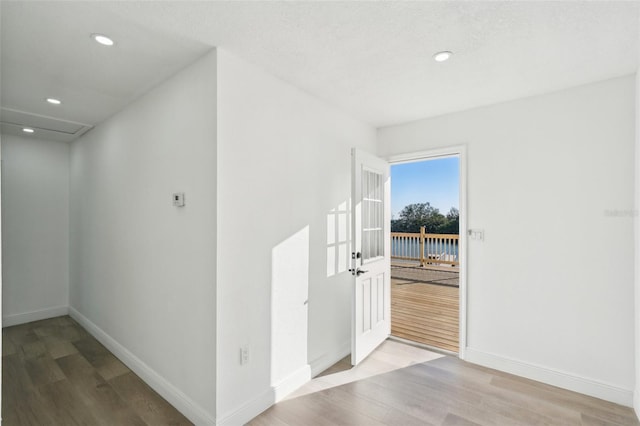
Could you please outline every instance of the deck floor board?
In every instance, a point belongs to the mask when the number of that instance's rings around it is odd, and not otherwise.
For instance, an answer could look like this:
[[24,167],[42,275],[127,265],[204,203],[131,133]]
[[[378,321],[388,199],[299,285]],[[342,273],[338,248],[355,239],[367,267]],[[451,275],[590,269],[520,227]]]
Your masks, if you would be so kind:
[[457,286],[451,285],[443,285],[442,282],[458,284],[458,278],[457,273],[437,271],[431,271],[420,268],[397,268],[392,268],[391,293],[391,334],[397,337],[453,352],[459,352],[459,290]]

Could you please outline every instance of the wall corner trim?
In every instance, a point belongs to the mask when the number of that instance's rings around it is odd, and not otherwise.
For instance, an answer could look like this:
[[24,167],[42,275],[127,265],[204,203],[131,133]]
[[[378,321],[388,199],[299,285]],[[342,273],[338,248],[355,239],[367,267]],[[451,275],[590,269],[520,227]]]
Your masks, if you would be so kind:
[[69,315],[87,330],[92,335],[126,365],[146,383],[157,392],[191,421],[197,425],[216,425],[215,420],[211,415],[163,377],[118,342],[77,310],[72,307],[68,307]]
[[243,425],[270,407],[275,403],[275,389],[271,387],[245,403],[232,412],[217,419],[217,426],[234,426]]
[[60,316],[68,315],[69,311],[69,306],[57,306],[50,308],[18,314],[3,316],[2,321],[2,328],[7,327],[52,318]]
[[524,362],[494,354],[481,351],[467,347],[466,352],[466,361],[472,363],[480,365],[548,384],[619,404],[629,407],[633,407],[634,397],[633,390],[583,377],[570,373]]
[[311,372],[311,376],[312,378],[319,374],[331,366],[351,353],[351,341],[347,340],[340,345],[337,349],[326,353],[316,358],[310,362]]
[[274,384],[271,387],[245,403],[232,412],[218,419],[217,425],[222,426],[235,426],[245,424],[269,408],[275,403],[280,401],[311,379],[311,369],[309,365],[304,365],[285,378]]
[[279,402],[280,401],[306,383],[311,380],[311,367],[307,364],[292,373],[272,386],[274,392],[275,402]]

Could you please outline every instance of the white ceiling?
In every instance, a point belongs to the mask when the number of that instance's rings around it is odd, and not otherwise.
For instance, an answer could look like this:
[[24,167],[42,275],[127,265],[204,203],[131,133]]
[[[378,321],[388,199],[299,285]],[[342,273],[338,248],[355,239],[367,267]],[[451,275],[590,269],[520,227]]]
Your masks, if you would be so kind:
[[[378,127],[504,101],[633,73],[638,67],[639,1],[575,2],[459,2],[192,2],[184,1],[130,2],[6,2],[2,2],[2,106],[89,124],[98,123],[205,52],[211,45],[223,48],[364,121]],[[115,38],[118,44],[109,50],[90,41],[91,32],[102,32]],[[449,62],[435,63],[431,56],[439,50],[451,50],[455,54]],[[64,101],[63,108],[54,108],[42,102],[45,96],[60,96]]]
[[[209,50],[210,46],[163,31],[154,31],[87,2],[36,2],[2,1],[0,34],[2,131],[8,133],[21,133],[22,126],[14,126],[10,123],[29,125],[36,129],[35,136],[56,140],[71,140],[92,126],[104,120]],[[100,46],[89,37],[93,33],[105,33],[115,39],[117,44],[112,47]],[[47,97],[60,98],[63,102],[59,107],[44,102]],[[81,125],[78,132],[60,131],[69,128],[70,122]],[[46,117],[60,119],[57,123],[53,120],[46,121]]]

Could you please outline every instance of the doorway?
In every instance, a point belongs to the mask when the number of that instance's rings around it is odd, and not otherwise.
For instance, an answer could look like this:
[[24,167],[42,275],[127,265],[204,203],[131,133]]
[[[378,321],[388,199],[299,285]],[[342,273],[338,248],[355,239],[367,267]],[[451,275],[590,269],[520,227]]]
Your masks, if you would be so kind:
[[466,289],[464,278],[465,245],[463,168],[464,158],[463,149],[417,154],[413,156],[390,159],[391,169],[391,337],[463,357],[464,339],[464,297]]

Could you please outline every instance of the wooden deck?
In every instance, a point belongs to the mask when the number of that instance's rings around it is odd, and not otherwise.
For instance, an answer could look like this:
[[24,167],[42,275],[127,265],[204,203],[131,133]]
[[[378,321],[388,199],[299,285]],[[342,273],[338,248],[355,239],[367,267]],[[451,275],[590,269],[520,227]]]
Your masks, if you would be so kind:
[[397,337],[453,352],[458,352],[459,333],[459,291],[457,285],[458,274],[451,271],[431,271],[420,268],[404,268],[392,267],[391,294],[391,334]]

